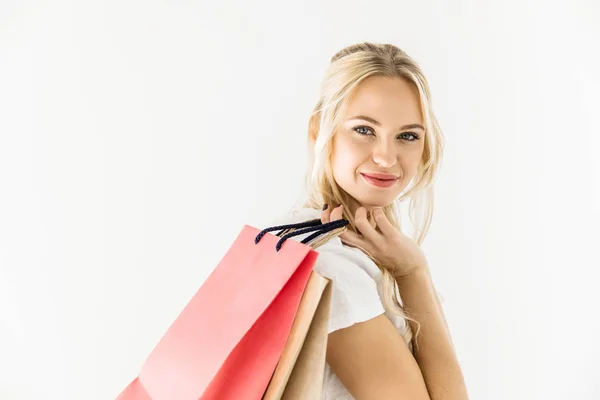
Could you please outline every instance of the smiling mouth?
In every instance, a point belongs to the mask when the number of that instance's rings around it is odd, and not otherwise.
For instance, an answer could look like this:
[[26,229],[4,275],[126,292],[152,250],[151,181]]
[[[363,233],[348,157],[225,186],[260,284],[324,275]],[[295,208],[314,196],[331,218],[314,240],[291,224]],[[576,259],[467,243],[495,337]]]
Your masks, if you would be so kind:
[[361,173],[361,175],[365,180],[365,181],[374,186],[379,187],[385,188],[393,186],[396,182],[397,182],[398,178],[386,178],[384,179],[380,178],[367,174],[365,174]]

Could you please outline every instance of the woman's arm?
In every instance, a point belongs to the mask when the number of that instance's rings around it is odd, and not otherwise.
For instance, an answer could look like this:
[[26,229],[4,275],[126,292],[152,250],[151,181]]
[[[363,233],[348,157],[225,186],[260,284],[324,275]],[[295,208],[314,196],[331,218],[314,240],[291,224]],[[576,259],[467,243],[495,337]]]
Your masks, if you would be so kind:
[[[468,399],[464,378],[454,350],[450,333],[437,295],[433,283],[428,266],[423,266],[406,275],[397,279],[403,304],[410,317],[419,322],[420,326],[420,331],[414,347],[414,355],[421,371],[430,396],[432,400]],[[415,333],[417,326],[410,320],[411,327]]]
[[431,400],[419,366],[403,339],[396,328],[384,313],[376,317],[330,333],[328,338],[326,358],[328,363],[336,375],[355,399],[360,400]]
[[[370,221],[365,207],[359,207],[355,213],[355,224],[359,232],[347,231],[340,235],[342,242],[347,245],[359,248],[373,259],[386,266],[398,282],[403,304],[412,318],[419,322],[421,328],[415,346],[414,356],[424,380],[430,398],[434,400],[464,400],[468,398],[463,376],[455,354],[446,321],[430,276],[427,260],[422,250],[413,239],[406,236],[388,220],[382,209],[376,207],[371,214],[374,220]],[[341,219],[343,214],[343,207],[339,206],[330,211],[324,210],[321,218],[323,223]],[[415,324],[410,321],[412,329],[416,330]],[[338,362],[339,368],[343,368],[343,362]],[[342,352],[343,348],[339,345],[338,352]]]

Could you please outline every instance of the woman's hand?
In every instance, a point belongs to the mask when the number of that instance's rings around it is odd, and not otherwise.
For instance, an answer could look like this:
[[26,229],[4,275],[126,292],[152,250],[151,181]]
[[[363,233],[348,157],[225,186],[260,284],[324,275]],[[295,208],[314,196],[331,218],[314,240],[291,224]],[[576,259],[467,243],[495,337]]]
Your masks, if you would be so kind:
[[[419,269],[427,267],[427,261],[424,252],[412,239],[406,236],[391,224],[381,209],[373,209],[372,218],[368,217],[366,208],[360,206],[355,212],[355,222],[359,235],[349,230],[339,236],[343,243],[349,246],[359,248],[388,269],[395,278],[401,278]],[[323,211],[321,218],[323,223],[342,219],[343,205],[331,210],[327,209]]]

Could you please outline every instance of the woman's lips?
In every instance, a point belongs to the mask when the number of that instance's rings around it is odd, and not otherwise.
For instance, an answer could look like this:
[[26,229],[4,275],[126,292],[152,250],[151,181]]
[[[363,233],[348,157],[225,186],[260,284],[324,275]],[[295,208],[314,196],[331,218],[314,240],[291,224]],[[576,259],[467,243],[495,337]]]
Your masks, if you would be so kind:
[[392,175],[386,174],[369,174],[361,173],[364,179],[370,184],[377,187],[384,187],[384,188],[393,186],[396,182],[398,178]]

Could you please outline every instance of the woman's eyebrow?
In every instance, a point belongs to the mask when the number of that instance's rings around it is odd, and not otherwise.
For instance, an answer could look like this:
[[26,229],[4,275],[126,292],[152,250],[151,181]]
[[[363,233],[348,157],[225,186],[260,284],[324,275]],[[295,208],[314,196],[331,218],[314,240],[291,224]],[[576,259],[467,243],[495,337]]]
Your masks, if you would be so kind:
[[[359,115],[349,118],[348,119],[348,120],[352,120],[359,119],[367,121],[377,126],[381,126],[381,123],[376,120],[375,119],[368,116],[363,115]],[[404,126],[403,125],[400,129],[400,130],[413,129],[420,129],[424,131],[425,131],[425,128],[420,124],[409,124]]]

